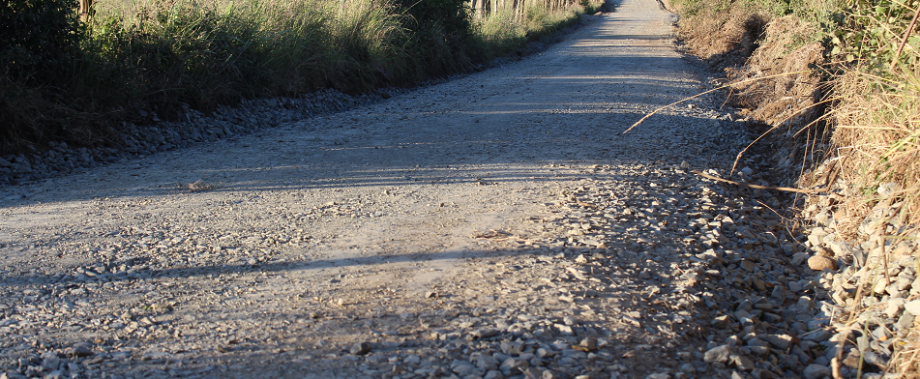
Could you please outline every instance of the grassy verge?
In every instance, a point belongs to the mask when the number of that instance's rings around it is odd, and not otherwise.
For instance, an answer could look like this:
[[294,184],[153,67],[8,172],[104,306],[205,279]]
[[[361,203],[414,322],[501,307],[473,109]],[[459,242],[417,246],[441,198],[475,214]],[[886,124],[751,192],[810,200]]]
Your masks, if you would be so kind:
[[912,30],[908,29],[917,13],[920,2],[911,3],[854,1],[854,11],[844,19],[842,27],[834,32],[831,43],[835,59],[849,63],[834,80],[835,94],[839,101],[833,115],[837,130],[834,137],[854,191],[863,195],[850,205],[857,217],[864,216],[880,201],[879,190],[886,191],[901,202],[893,216],[894,225],[917,225],[920,221],[920,34],[915,23]]
[[[76,2],[71,0],[14,1],[1,7],[0,39],[12,41],[0,62],[0,153],[30,152],[57,140],[75,146],[119,145],[121,122],[143,122],[158,118],[172,118],[187,108],[207,111],[248,98],[295,95],[330,88],[349,93],[359,93],[390,86],[414,86],[426,80],[474,70],[495,58],[520,52],[528,40],[534,40],[576,21],[581,14],[601,6],[598,0],[551,9],[550,2],[529,1],[525,12],[496,12],[476,18],[463,0],[351,0],[347,1],[311,0],[262,1],[252,0],[98,1],[92,17],[82,24],[76,20]],[[60,30],[41,41],[30,41],[30,30]]]

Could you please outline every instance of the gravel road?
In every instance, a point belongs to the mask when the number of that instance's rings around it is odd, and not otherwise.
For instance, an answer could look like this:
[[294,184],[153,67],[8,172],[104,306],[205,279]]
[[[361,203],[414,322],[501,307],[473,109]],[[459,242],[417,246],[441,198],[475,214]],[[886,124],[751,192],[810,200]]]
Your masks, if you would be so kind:
[[[39,182],[0,188],[0,364],[4,377],[143,378],[174,377],[377,378],[594,378],[781,377],[809,365],[819,355],[790,348],[807,329],[791,319],[816,317],[819,306],[794,307],[810,283],[785,264],[797,247],[778,238],[778,219],[764,205],[780,205],[765,193],[756,201],[689,172],[695,169],[720,175],[749,135],[710,99],[701,97],[655,116],[628,134],[621,133],[650,110],[705,90],[704,74],[675,50],[671,15],[652,0],[622,0],[612,13],[603,14],[540,54],[469,76],[401,94],[343,112],[318,116],[239,136],[114,163]],[[746,344],[752,332],[763,345]]]

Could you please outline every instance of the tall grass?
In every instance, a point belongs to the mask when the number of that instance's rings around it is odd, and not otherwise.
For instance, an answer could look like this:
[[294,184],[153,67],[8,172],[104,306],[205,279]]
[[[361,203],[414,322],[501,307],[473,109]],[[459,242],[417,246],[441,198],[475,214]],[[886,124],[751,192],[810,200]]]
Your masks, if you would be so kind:
[[478,18],[478,35],[489,50],[489,56],[498,56],[520,51],[528,41],[541,38],[575,22],[581,14],[596,12],[603,2],[593,1],[588,1],[561,7],[551,2],[524,2],[520,9],[500,9]]
[[836,59],[850,63],[835,81],[835,94],[842,100],[836,108],[834,118],[837,128],[833,140],[846,159],[856,191],[865,195],[863,210],[879,201],[878,188],[883,185],[896,189],[893,196],[901,202],[894,221],[901,225],[917,225],[920,221],[920,32],[908,29],[920,3],[915,1],[912,6],[899,2],[871,2],[860,0],[848,4],[855,10],[844,20],[844,27],[834,32],[833,52]]
[[[398,84],[409,80],[389,73],[412,61],[404,43],[408,38],[401,23],[400,16],[389,3],[378,3],[367,0],[351,0],[346,7],[303,0],[272,2],[249,0],[230,2],[180,0],[172,3],[160,2],[143,5],[131,14],[121,9],[100,9],[89,25],[89,35],[84,46],[87,68],[73,73],[75,79],[110,69],[122,74],[106,87],[121,84],[128,93],[139,89],[140,102],[166,111],[178,101],[203,110],[246,97],[288,95],[329,87],[351,92],[367,90],[381,84],[391,75]],[[86,89],[86,96],[97,96],[101,91],[91,87]],[[100,99],[98,103],[110,106],[119,99]],[[98,85],[104,82],[90,77],[85,83]]]
[[[21,150],[26,146],[41,146],[50,141],[65,141],[72,145],[119,144],[118,124],[122,121],[141,121],[138,115],[152,113],[168,119],[187,107],[206,111],[247,98],[292,95],[330,88],[349,93],[364,92],[387,86],[412,86],[432,78],[471,71],[497,56],[519,52],[524,43],[575,21],[586,6],[567,2],[530,0],[525,17],[507,18],[500,11],[474,19],[468,3],[462,0],[283,0],[216,0],[130,1],[102,0],[85,23],[77,27],[79,46],[68,53],[68,58],[41,70],[43,75],[10,75],[16,65],[6,61],[0,63],[0,120],[6,127],[0,135],[0,154]],[[56,4],[62,9],[76,4],[71,0],[35,0]],[[588,8],[600,7],[601,0],[587,0]],[[69,15],[66,23],[77,19]]]

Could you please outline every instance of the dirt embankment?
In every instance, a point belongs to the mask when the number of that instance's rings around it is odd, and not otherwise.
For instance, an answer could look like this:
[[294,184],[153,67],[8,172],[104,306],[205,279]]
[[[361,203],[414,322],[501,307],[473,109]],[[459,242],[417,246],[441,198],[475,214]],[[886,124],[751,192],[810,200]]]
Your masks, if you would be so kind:
[[792,15],[770,19],[742,5],[727,10],[707,9],[677,10],[693,16],[681,20],[679,33],[686,50],[708,62],[713,69],[725,72],[724,82],[730,86],[726,104],[742,109],[739,113],[748,119],[748,125],[765,137],[744,154],[747,159],[762,160],[772,176],[798,190],[790,197],[790,220],[788,230],[806,251],[795,255],[790,262],[805,269],[819,267],[814,280],[821,283],[818,298],[825,294],[839,310],[829,329],[834,335],[830,340],[838,343],[822,364],[829,363],[834,378],[851,378],[867,363],[868,377],[886,373],[913,378],[917,369],[915,360],[920,332],[916,319],[920,312],[920,282],[917,278],[919,249],[917,227],[905,221],[903,208],[911,206],[904,189],[896,182],[883,183],[874,188],[859,184],[866,168],[846,160],[856,160],[853,145],[862,141],[843,141],[835,135],[832,113],[853,112],[831,108],[836,104],[829,101],[832,83],[821,66],[827,65],[824,46],[813,37],[822,32]]

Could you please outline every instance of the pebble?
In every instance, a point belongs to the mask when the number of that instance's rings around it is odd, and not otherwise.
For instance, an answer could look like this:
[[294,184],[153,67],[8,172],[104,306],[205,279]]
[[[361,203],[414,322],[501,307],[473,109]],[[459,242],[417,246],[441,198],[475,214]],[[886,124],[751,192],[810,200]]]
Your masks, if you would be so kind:
[[351,354],[356,355],[363,355],[368,354],[371,350],[371,345],[366,342],[361,342],[354,344],[349,351]]
[[731,345],[720,345],[709,350],[705,352],[704,361],[708,363],[727,363],[729,360],[732,353]]
[[820,379],[831,376],[831,369],[825,366],[816,364],[810,364],[804,369],[803,373],[806,379]]
[[495,328],[481,328],[483,329],[478,329],[472,332],[471,335],[476,338],[488,338],[493,337],[499,334],[501,332]]
[[808,259],[808,267],[815,271],[821,271],[828,270],[835,271],[837,268],[837,263],[835,259],[829,257],[823,256],[817,255],[819,256],[814,256]]
[[903,304],[904,309],[912,315],[916,316],[920,315],[920,300],[912,300],[914,301],[907,302]]

